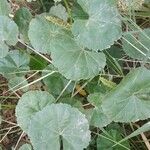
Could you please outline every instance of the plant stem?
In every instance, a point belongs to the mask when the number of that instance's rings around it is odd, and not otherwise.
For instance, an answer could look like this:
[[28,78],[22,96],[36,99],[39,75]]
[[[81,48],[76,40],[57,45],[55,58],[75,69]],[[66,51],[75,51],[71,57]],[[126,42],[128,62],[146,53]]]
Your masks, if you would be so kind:
[[72,23],[72,18],[71,13],[68,2],[66,1],[68,0],[63,0],[66,7],[66,9],[68,13],[70,21],[71,25]]
[[[150,150],[150,144],[147,138],[143,132],[140,134],[148,150]],[[138,128],[139,128],[141,127],[137,124],[133,124]]]
[[39,0],[43,8],[43,11],[46,12],[46,7],[44,5],[43,0]]
[[15,105],[3,105],[2,103],[1,107],[4,107],[1,109],[8,109],[6,108],[10,109],[13,109],[17,106]]

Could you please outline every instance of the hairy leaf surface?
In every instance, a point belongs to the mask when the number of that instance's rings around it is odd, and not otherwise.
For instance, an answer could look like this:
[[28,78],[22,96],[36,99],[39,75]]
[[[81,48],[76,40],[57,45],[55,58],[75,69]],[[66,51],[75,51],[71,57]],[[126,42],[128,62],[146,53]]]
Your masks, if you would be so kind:
[[12,50],[14,51],[10,51],[7,56],[1,59],[0,60],[0,73],[5,74],[6,74],[6,76],[10,73],[18,74],[16,73],[21,72],[18,75],[26,74],[25,73],[21,71],[25,71],[29,70],[29,66],[28,65],[30,60],[29,59],[28,55],[25,53],[21,52],[17,50]]
[[67,36],[67,34],[63,29],[63,28],[47,20],[46,21],[45,15],[40,15],[42,16],[38,16],[30,22],[29,31],[28,35],[31,43],[34,48],[38,51],[42,53],[46,53],[50,54],[50,53],[54,48],[53,44],[57,44],[57,38],[64,38],[62,37]]
[[4,15],[8,16],[10,12],[10,7],[7,1],[8,0],[0,0],[0,15]]
[[[66,38],[61,39],[60,43],[56,43],[55,47],[52,52],[52,57],[54,66],[55,66],[58,68],[59,72],[63,74],[66,78],[73,80],[88,79],[93,77],[99,74],[99,73],[104,67],[106,63],[106,59],[104,54],[103,53],[99,53],[87,50],[80,46],[75,43],[74,39],[66,37]],[[66,44],[61,44],[61,43],[65,43]]]
[[28,9],[24,7],[20,8],[20,9],[16,11],[14,18],[14,22],[15,21],[19,28],[20,33],[23,35],[23,39],[28,42],[29,41],[28,36],[29,24],[32,18],[32,15]]
[[121,82],[118,86],[107,95],[104,98],[104,100],[102,106],[104,112],[108,117],[114,121],[119,122],[133,122],[146,119],[150,117],[150,71],[145,68],[138,68],[136,69],[131,71]]
[[96,51],[105,49],[109,47],[114,44],[114,41],[118,40],[121,36],[121,22],[119,18],[119,14],[115,5],[115,2],[112,2],[115,0],[78,0],[77,2],[79,3],[85,12],[89,15],[88,19],[75,19],[73,24],[72,31],[78,43],[82,45],[83,47],[87,47],[88,49],[92,49]]
[[[24,131],[28,133],[28,129],[30,125],[30,122],[37,112],[41,111],[48,105],[49,105],[55,101],[54,97],[47,92],[45,91],[30,91],[26,93],[25,93],[20,99],[16,108],[16,111],[17,121],[19,125]],[[45,115],[47,114],[45,114],[44,117],[46,117]]]
[[68,17],[68,15],[66,11],[66,8],[61,4],[57,4],[59,5],[52,6],[49,13],[54,16],[57,17],[58,17],[63,20],[66,21],[67,21]]
[[36,114],[31,122],[29,129],[29,136],[35,150],[43,149],[47,150],[53,148],[53,150],[60,150],[60,144],[62,140],[63,149],[68,150],[82,150],[88,146],[90,139],[90,134],[88,122],[84,115],[77,109],[70,106],[66,104],[60,104],[62,103],[58,104],[52,104],[46,107],[40,112]]
[[16,24],[10,19],[6,16],[0,16],[0,58],[2,58],[6,56],[8,52],[9,46],[14,45],[17,43],[18,39],[18,28]]

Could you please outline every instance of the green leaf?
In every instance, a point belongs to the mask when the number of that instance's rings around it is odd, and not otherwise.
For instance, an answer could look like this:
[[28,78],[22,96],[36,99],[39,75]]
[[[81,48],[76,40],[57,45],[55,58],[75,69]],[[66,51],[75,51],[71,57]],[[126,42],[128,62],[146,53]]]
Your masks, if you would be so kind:
[[123,139],[118,142],[119,143],[121,143],[125,141],[138,135],[144,132],[149,132],[150,130],[150,122],[146,123],[142,126],[133,132],[129,135],[127,136]]
[[84,109],[82,105],[83,105],[82,102],[82,98],[76,97],[77,98],[73,97],[68,97],[70,96],[66,97],[68,96],[61,98],[58,100],[62,103],[65,103],[71,105],[73,107],[77,108],[79,111],[84,113],[85,110]]
[[9,48],[4,42],[0,41],[0,58],[3,58],[8,54]]
[[60,150],[60,145],[64,145],[62,146],[64,150],[82,150],[88,146],[90,139],[90,134],[88,122],[84,115],[77,109],[70,106],[66,104],[60,104],[62,103],[58,104],[52,104],[46,107],[40,112],[36,114],[31,122],[29,129],[29,136],[35,150],[43,149],[46,150],[53,148],[53,150]]
[[[24,131],[28,133],[28,129],[30,125],[30,122],[33,118],[37,112],[41,111],[48,105],[49,105],[55,101],[54,97],[47,92],[45,91],[30,91],[24,94],[23,95],[20,99],[17,105],[16,110],[17,121],[19,125]],[[47,113],[45,113],[43,118],[44,118]]]
[[4,15],[8,16],[10,12],[10,6],[8,2],[6,1],[8,0],[0,0],[0,15]]
[[109,90],[108,87],[104,86],[100,81],[100,77],[98,76],[93,79],[86,85],[85,90],[88,91],[89,94],[96,93],[105,93]]
[[31,145],[27,144],[22,145],[19,149],[20,150],[32,150],[32,149]]
[[59,72],[67,78],[73,80],[88,79],[95,76],[99,74],[99,70],[100,72],[104,67],[106,63],[105,55],[102,53],[98,53],[87,50],[86,50],[82,47],[78,46],[74,40],[71,34],[72,33],[65,30],[64,29],[64,28],[58,25],[51,22],[46,21],[45,17],[39,16],[31,21],[29,32],[29,37],[31,42],[35,49],[43,53],[48,53],[52,52],[52,58],[54,66],[58,68]]
[[150,71],[145,68],[136,68],[138,69],[133,69],[121,82],[118,86],[103,98],[104,100],[102,106],[102,108],[104,112],[108,117],[114,121],[119,122],[135,122],[139,120],[143,120],[149,118],[150,116]]
[[[0,71],[2,74],[6,74],[7,75],[11,73],[15,73],[17,76],[17,72],[25,71],[29,70],[28,63],[29,65],[29,59],[28,55],[24,53],[17,50],[12,50],[14,51],[10,51],[6,57],[1,59],[0,60]],[[22,75],[26,73],[21,73],[23,74],[19,74]]]
[[143,60],[146,58],[149,58],[150,60],[150,41],[149,43],[150,35],[150,28],[146,28],[148,29],[143,30],[143,32],[137,32],[133,34],[134,33],[129,32],[125,34],[122,43],[123,41],[123,49],[126,53],[128,55],[132,58],[136,59]]
[[[99,73],[104,67],[106,63],[106,59],[104,54],[102,53],[98,53],[87,50],[82,47],[81,47],[78,45],[76,43],[73,38],[64,37],[63,39],[59,39],[57,43],[52,51],[52,57],[54,66],[58,68],[59,72],[63,75],[68,79],[74,80],[87,79],[91,78],[99,74]],[[66,44],[61,44],[64,43]]]
[[100,128],[105,126],[109,124],[110,122],[111,124],[111,120],[109,119],[108,118],[104,113],[101,106],[102,102],[102,98],[104,97],[104,94],[100,93],[93,93],[95,94],[90,94],[88,97],[88,101],[94,106],[96,107],[93,109],[90,121],[90,125],[97,126],[95,127],[100,127]]
[[122,59],[120,58],[124,57],[125,54],[123,50],[120,46],[116,45],[111,46],[110,48],[106,50],[108,54],[109,53],[113,58],[118,59]]
[[[28,83],[25,77],[24,77],[10,76],[12,77],[8,79],[8,85],[11,90],[12,88],[12,91],[15,91],[20,88],[28,84]],[[21,90],[24,92],[26,92],[29,88],[30,87],[27,87]]]
[[119,14],[115,5],[115,1],[114,3],[113,0],[87,0],[79,0],[77,1],[83,9],[89,16],[89,18],[87,19],[75,19],[73,24],[72,31],[78,43],[82,45],[83,47],[87,47],[88,49],[92,49],[96,51],[106,49],[110,47],[110,46],[114,44],[114,41],[118,40],[121,36],[121,23]]
[[42,53],[46,53],[50,54],[51,50],[54,48],[53,44],[57,44],[57,38],[62,38],[67,35],[66,34],[62,27],[59,26],[51,22],[47,21],[43,14],[42,16],[38,16],[30,22],[29,30],[28,35],[31,43],[34,48],[38,51]]
[[0,16],[0,58],[2,58],[6,56],[8,52],[9,47],[8,48],[8,44],[10,46],[11,45],[15,45],[17,43],[18,39],[18,28],[16,24],[10,19],[6,16]]
[[0,16],[0,32],[1,32],[0,36],[1,42],[5,42],[9,45],[15,45],[17,43],[18,39],[18,28],[16,24],[13,22],[15,21],[13,21],[6,16]]
[[108,135],[103,134],[105,133],[101,134],[103,136],[99,136],[97,139],[97,149],[100,150],[125,150],[130,149],[130,147],[128,141],[124,142],[120,145],[113,146],[116,142],[120,141],[123,137],[122,138],[121,133],[116,130],[113,129],[108,131]]
[[110,55],[108,51],[104,51],[105,54],[107,59],[106,60],[108,61],[106,61],[109,68],[110,68],[116,73],[120,75],[123,75],[123,71],[119,63],[115,58]]
[[[69,81],[70,80],[68,80],[61,75],[61,74],[57,72],[57,73],[52,74],[52,75],[47,77],[43,79],[44,83],[47,87],[48,91],[53,95],[58,96],[63,90]],[[50,64],[49,66],[44,69],[42,74],[43,76],[47,73],[46,72],[56,71],[57,70],[54,66]],[[71,93],[73,89],[74,85],[72,84],[71,83],[65,91],[63,95],[65,95]]]
[[66,21],[67,21],[68,17],[68,15],[66,11],[66,8],[61,4],[57,4],[59,5],[52,6],[50,9],[49,13],[54,16],[57,17],[58,17],[63,20]]
[[19,28],[20,33],[22,34],[25,41],[29,41],[28,36],[29,24],[32,18],[32,15],[28,9],[24,7],[23,7],[19,9],[18,9],[15,14],[14,19],[14,20],[18,26]]
[[71,12],[72,14],[73,19],[88,19],[88,17],[89,17],[87,13],[85,12],[84,11],[80,5],[76,2],[75,1]]
[[119,59],[122,59],[124,57],[125,53],[121,47],[117,45],[114,45],[112,46],[108,49],[104,51],[104,52],[106,56],[107,62],[106,60],[107,66],[108,66],[111,73],[113,74],[113,73],[123,76],[123,68],[122,70],[123,65],[123,61],[119,61]]
[[31,56],[30,60],[30,64],[29,65],[31,70],[43,70],[48,64],[47,60],[46,60],[40,56],[35,54],[36,55],[29,55]]

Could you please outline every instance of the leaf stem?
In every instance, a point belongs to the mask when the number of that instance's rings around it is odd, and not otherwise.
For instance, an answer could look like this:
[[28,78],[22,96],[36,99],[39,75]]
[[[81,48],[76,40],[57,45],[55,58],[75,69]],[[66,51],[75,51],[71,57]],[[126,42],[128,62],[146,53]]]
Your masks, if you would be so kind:
[[66,1],[68,0],[63,0],[66,7],[66,9],[68,13],[70,21],[71,25],[72,23],[72,18],[71,13],[68,2]]
[[13,109],[17,106],[15,105],[5,105],[3,104],[1,105],[2,109]]
[[39,1],[41,4],[43,8],[43,11],[46,12],[46,8],[42,0],[39,0]]

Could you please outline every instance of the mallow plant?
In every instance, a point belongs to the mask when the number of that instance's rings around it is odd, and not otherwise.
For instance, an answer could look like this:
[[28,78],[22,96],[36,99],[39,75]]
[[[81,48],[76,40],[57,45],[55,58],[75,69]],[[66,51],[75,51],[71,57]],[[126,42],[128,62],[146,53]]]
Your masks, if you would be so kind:
[[[150,117],[150,72],[149,68],[150,56],[150,28],[141,28],[136,22],[136,12],[140,12],[144,1],[130,0],[123,1],[119,0],[58,0],[54,0],[48,11],[45,1],[42,2],[42,9],[38,13],[34,13],[26,7],[20,7],[17,11],[12,12],[10,4],[7,0],[0,0],[0,72],[8,81],[9,92],[14,93],[20,91],[21,95],[16,105],[15,112],[17,124],[30,139],[31,144],[25,144],[20,147],[20,150],[34,149],[35,150],[81,150],[85,149],[90,150],[105,150],[109,149],[116,150],[120,150],[131,149],[130,138],[150,129],[149,122],[138,130],[125,137],[121,125],[130,124],[143,120],[147,121]],[[125,69],[125,64],[130,60],[129,69]],[[27,3],[34,3],[41,2],[39,0]],[[38,74],[38,77],[32,78],[32,77]],[[126,60],[123,64],[121,60]],[[35,86],[40,83],[36,89]]]

